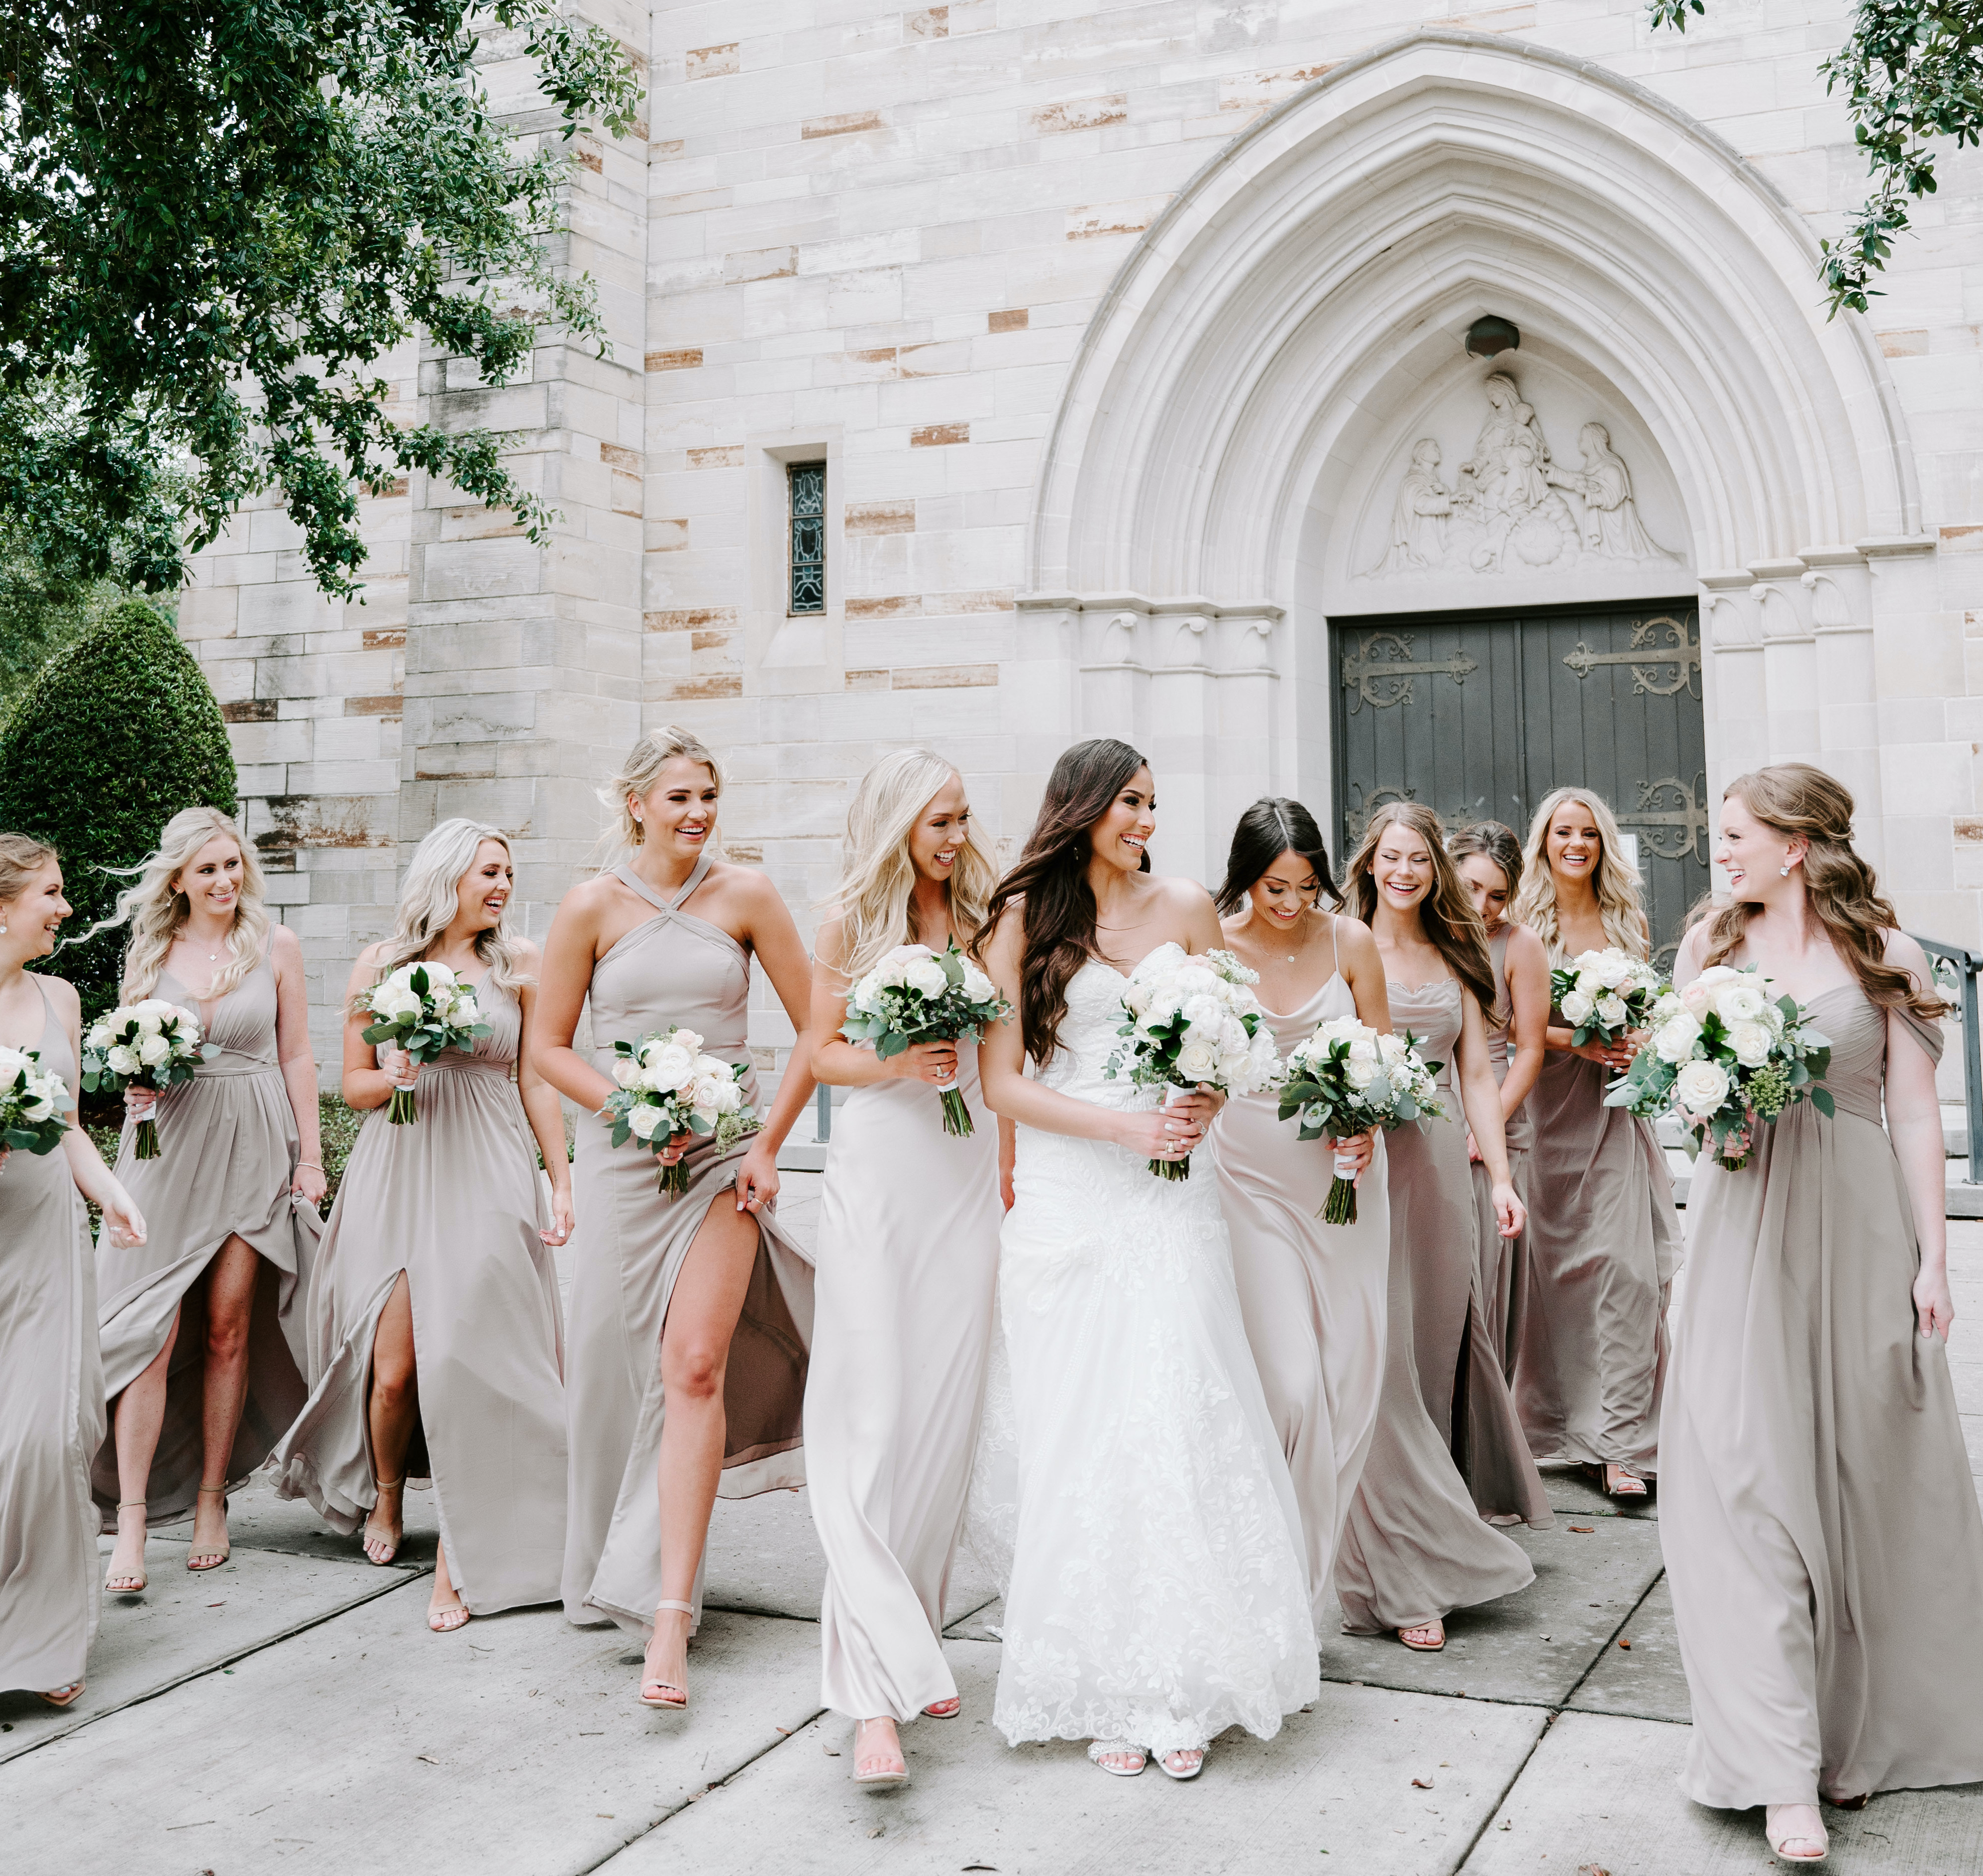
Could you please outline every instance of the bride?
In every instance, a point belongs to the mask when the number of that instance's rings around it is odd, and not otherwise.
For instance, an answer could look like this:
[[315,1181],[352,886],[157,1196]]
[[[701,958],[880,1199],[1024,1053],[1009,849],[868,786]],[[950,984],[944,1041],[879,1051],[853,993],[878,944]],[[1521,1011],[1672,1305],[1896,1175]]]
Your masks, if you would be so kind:
[[[1236,1723],[1263,1738],[1318,1692],[1317,1651],[1299,1547],[1299,1510],[1245,1334],[1206,1129],[1219,1100],[1203,1092],[1161,1108],[1158,1092],[1105,1072],[1120,1041],[1123,973],[1165,948],[1202,953],[1221,942],[1211,898],[1195,883],[1149,874],[1145,848],[1155,826],[1155,787],[1143,757],[1122,742],[1099,738],[1069,748],[1055,766],[1026,848],[990,901],[980,943],[986,968],[1019,1013],[981,1042],[981,1084],[988,1106],[1018,1124],[1012,1203],[1002,1228],[998,1285],[1016,1440],[1016,1499],[995,1723],[1010,1742],[1088,1738],[1089,1758],[1109,1773],[1133,1777],[1152,1755],[1172,1778],[1195,1777],[1212,1737]],[[1145,1162],[1190,1155],[1201,1148],[1184,1182],[1153,1177]]]

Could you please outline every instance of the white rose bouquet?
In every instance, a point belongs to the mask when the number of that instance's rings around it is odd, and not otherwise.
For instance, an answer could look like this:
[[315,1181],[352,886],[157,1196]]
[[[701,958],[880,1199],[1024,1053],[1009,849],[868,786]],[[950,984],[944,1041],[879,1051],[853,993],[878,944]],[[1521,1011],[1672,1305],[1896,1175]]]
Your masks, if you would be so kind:
[[[1389,1131],[1410,1121],[1444,1116],[1434,1078],[1442,1064],[1424,1060],[1413,1036],[1378,1033],[1351,1016],[1327,1020],[1289,1052],[1280,1098],[1279,1119],[1299,1120],[1298,1139],[1343,1138],[1368,1131]],[[1335,1175],[1321,1216],[1328,1224],[1347,1225],[1357,1221],[1356,1188],[1338,1155]]]
[[69,1103],[68,1091],[60,1078],[42,1068],[38,1052],[0,1046],[0,1149],[22,1150],[37,1156],[47,1154],[58,1145],[68,1125],[61,1116]]
[[[841,1034],[854,1043],[872,1043],[878,1057],[884,1061],[919,1043],[978,1038],[986,1026],[1010,1015],[1010,1006],[990,979],[959,950],[953,940],[941,955],[919,943],[901,946],[890,951],[852,987]],[[946,1134],[965,1138],[975,1132],[968,1106],[954,1083],[939,1090]]]
[[[471,1050],[476,1038],[491,1033],[482,1021],[473,988],[443,964],[422,960],[403,965],[385,976],[359,1002],[359,1009],[376,1018],[362,1033],[368,1045],[388,1044],[424,1065],[448,1048]],[[387,1106],[390,1124],[410,1124],[418,1120],[413,1088],[395,1087]]]
[[1662,995],[1650,1012],[1651,1042],[1607,1095],[1606,1102],[1650,1119],[1671,1110],[1689,1131],[1690,1155],[1710,1145],[1717,1162],[1732,1170],[1745,1166],[1753,1149],[1757,1122],[1775,1121],[1786,1108],[1806,1098],[1825,1116],[1835,1112],[1834,1099],[1821,1084],[1830,1066],[1831,1041],[1806,1022],[1804,1008],[1787,995],[1773,998],[1754,967],[1714,966],[1679,990]]
[[[115,1008],[92,1025],[83,1039],[81,1063],[82,1088],[89,1092],[118,1092],[135,1085],[160,1092],[192,1078],[196,1066],[216,1052],[202,1040],[199,1023],[192,1014],[163,1000],[154,998]],[[155,1119],[149,1115],[137,1123],[133,1148],[135,1159],[156,1159],[160,1152]]]
[[[1113,1078],[1126,1059],[1134,1083],[1190,1091],[1206,1084],[1232,1097],[1276,1085],[1282,1075],[1279,1057],[1251,986],[1258,977],[1229,951],[1215,949],[1198,957],[1161,947],[1132,969],[1121,1000],[1127,1019],[1118,1032],[1129,1041],[1110,1058],[1105,1072]],[[1176,1160],[1150,1160],[1149,1169],[1158,1177],[1180,1181],[1189,1179],[1189,1155]]]
[[[680,1025],[613,1045],[617,1058],[612,1071],[617,1088],[599,1112],[611,1125],[611,1144],[617,1148],[634,1139],[657,1157],[674,1135],[684,1132],[714,1138],[720,1155],[759,1125],[757,1116],[744,1103],[741,1084],[747,1067],[703,1053],[703,1037]],[[657,1189],[670,1199],[687,1191],[690,1179],[686,1164],[680,1161],[660,1167]]]
[[1646,1027],[1650,1012],[1665,985],[1654,967],[1615,947],[1579,954],[1567,968],[1551,973],[1551,1000],[1573,1032],[1573,1044],[1580,1048],[1594,1038],[1609,1043],[1625,1031]]

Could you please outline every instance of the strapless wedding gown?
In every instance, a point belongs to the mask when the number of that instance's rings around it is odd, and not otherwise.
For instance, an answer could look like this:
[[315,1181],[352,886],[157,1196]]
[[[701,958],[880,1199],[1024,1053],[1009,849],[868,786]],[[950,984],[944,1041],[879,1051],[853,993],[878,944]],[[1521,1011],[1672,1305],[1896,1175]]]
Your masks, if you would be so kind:
[[[995,1722],[1008,1741],[1125,1739],[1159,1753],[1198,1748],[1236,1723],[1263,1738],[1318,1692],[1318,1667],[1293,1486],[1245,1335],[1210,1145],[1195,1153],[1188,1182],[1152,1176],[1144,1158],[1112,1144],[1018,1128],[1014,1203],[1002,1226],[998,1289],[1009,1379],[987,1440],[1009,1447],[1011,1553]],[[1072,980],[1058,1053],[1035,1078],[1071,1099],[1126,1112],[1155,1106],[1159,1092],[1104,1072],[1120,1041],[1122,977],[1092,959]]]

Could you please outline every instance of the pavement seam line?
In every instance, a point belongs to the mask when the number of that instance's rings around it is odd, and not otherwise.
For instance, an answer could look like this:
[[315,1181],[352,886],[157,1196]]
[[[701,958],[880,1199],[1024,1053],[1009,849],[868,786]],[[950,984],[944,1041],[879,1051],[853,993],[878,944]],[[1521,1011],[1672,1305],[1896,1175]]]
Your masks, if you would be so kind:
[[276,1634],[195,1667],[107,1708],[78,1717],[75,1724],[23,1747],[0,1764],[12,1764],[59,1741],[72,1738],[91,1725],[161,1697],[192,1681],[216,1673],[433,1574],[433,1565],[396,1567],[393,1572],[402,1580],[383,1583],[346,1603]]

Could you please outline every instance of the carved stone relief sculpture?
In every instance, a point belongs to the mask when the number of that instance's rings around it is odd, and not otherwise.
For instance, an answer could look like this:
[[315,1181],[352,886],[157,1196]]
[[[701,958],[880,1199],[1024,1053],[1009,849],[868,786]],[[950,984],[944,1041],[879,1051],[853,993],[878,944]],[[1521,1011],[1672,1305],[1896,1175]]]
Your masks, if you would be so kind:
[[1580,466],[1567,468],[1554,460],[1533,410],[1508,374],[1497,371],[1482,386],[1490,408],[1469,460],[1459,465],[1451,487],[1443,480],[1441,446],[1431,437],[1418,440],[1394,502],[1389,550],[1361,578],[1390,578],[1443,572],[1481,574],[1567,570],[1592,561],[1639,563],[1677,563],[1679,558],[1654,542],[1637,514],[1630,471],[1601,423],[1587,422],[1579,433]]

